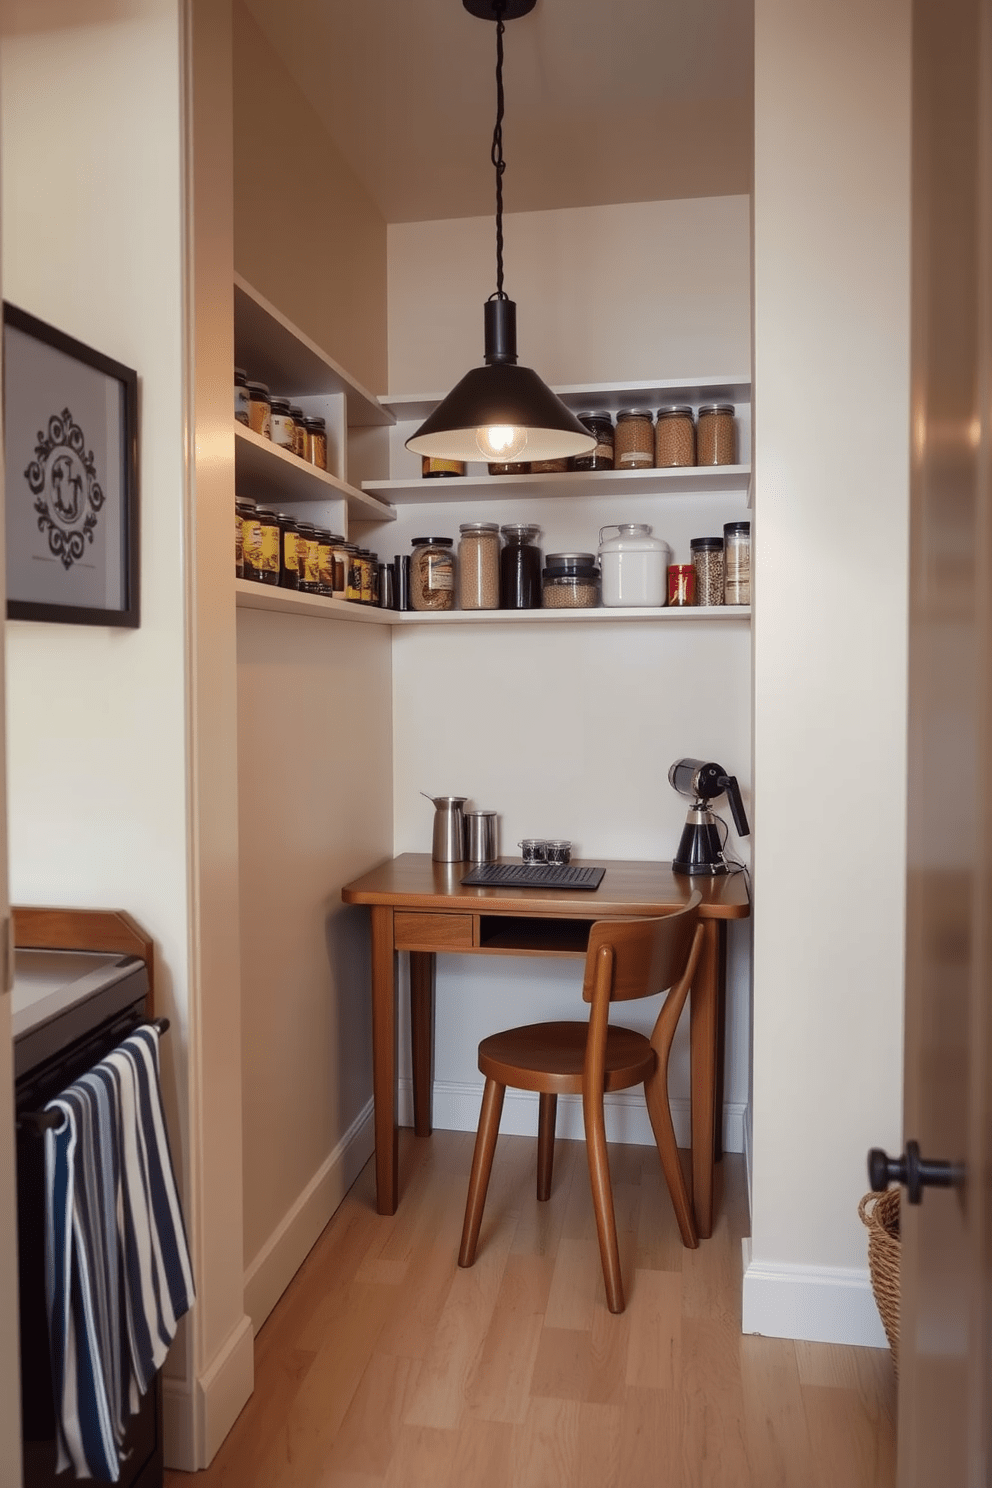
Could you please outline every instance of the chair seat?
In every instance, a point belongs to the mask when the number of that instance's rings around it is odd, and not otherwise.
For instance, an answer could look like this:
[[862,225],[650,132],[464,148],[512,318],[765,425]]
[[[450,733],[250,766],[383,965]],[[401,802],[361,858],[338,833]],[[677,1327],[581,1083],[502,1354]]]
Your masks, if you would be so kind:
[[[583,1068],[589,1029],[589,1023],[564,1021],[521,1026],[486,1037],[479,1046],[479,1068],[483,1074],[503,1085],[553,1094],[581,1094]],[[656,1055],[648,1039],[641,1033],[619,1026],[610,1025],[607,1031],[604,1090],[611,1091],[626,1089],[641,1083],[654,1071]]]

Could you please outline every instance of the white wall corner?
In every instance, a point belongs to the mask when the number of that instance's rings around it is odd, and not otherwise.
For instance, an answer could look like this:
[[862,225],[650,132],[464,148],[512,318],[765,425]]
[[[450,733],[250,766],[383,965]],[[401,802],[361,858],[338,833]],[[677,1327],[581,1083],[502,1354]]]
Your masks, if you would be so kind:
[[[432,1125],[441,1130],[472,1131],[477,1130],[483,1089],[481,1084],[435,1081]],[[635,1090],[607,1096],[604,1101],[608,1141],[650,1146],[655,1142],[642,1091]],[[507,1089],[500,1128],[503,1135],[537,1136],[538,1097],[537,1093]],[[745,1103],[725,1103],[723,1115],[723,1147],[726,1152],[743,1153],[747,1107]],[[556,1134],[559,1139],[584,1140],[580,1096],[561,1096],[558,1103]],[[690,1102],[679,1098],[670,1101],[677,1144],[682,1148],[690,1148]],[[399,1080],[398,1101],[398,1121],[401,1126],[413,1126],[412,1081],[408,1078]]]
[[374,1151],[373,1105],[370,1099],[245,1271],[244,1282],[245,1306],[256,1334]]
[[867,1268],[818,1267],[754,1260],[750,1238],[742,1241],[744,1271],[742,1332],[774,1337],[886,1349],[887,1342],[874,1299]]
[[243,1315],[203,1374],[191,1386],[188,1381],[166,1378],[163,1387],[163,1438],[165,1467],[192,1473],[207,1468],[252,1393],[254,1386],[254,1336],[250,1317]]

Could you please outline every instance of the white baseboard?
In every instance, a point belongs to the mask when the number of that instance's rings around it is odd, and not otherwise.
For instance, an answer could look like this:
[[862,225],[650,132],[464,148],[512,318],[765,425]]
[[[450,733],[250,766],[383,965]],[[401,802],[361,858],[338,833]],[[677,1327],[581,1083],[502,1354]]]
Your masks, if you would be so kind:
[[766,1336],[879,1348],[888,1346],[874,1299],[867,1268],[816,1267],[754,1260],[749,1239],[743,1240],[744,1277],[742,1331]]
[[169,1378],[163,1380],[163,1442],[165,1467],[192,1473],[208,1466],[252,1393],[254,1382],[254,1333],[250,1317],[243,1315],[203,1374],[193,1382]]
[[370,1100],[331,1153],[261,1250],[246,1268],[244,1279],[244,1306],[257,1333],[374,1150],[373,1106]]
[[[444,1130],[473,1131],[477,1129],[483,1088],[481,1084],[473,1084],[435,1081],[433,1112],[434,1127]],[[607,1140],[652,1146],[654,1138],[642,1092],[634,1089],[605,1097]],[[536,1093],[507,1089],[500,1128],[503,1134],[537,1136],[538,1097]],[[558,1103],[557,1136],[567,1139],[583,1139],[581,1097],[561,1096]],[[728,1152],[743,1152],[746,1104],[727,1103],[723,1113],[723,1147]],[[688,1148],[690,1144],[690,1102],[686,1099],[676,1099],[671,1102],[673,1120],[678,1146]],[[413,1126],[412,1081],[400,1079],[398,1098],[398,1120],[401,1125]]]

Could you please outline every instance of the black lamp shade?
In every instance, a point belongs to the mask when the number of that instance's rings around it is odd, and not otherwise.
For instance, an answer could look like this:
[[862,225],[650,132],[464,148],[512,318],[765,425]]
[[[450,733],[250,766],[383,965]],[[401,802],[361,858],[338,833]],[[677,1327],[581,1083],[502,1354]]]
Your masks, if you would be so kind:
[[405,444],[411,451],[426,456],[472,461],[484,459],[476,438],[476,429],[499,425],[525,427],[527,432],[526,446],[520,457],[529,460],[549,460],[584,454],[595,448],[596,439],[533,370],[510,362],[472,368],[458,383]]

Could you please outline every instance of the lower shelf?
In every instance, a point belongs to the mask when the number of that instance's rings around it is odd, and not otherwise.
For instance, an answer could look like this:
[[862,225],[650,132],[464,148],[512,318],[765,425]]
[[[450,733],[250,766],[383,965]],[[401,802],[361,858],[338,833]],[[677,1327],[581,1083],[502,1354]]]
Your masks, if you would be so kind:
[[750,623],[751,606],[667,608],[614,608],[534,610],[452,611],[431,613],[385,610],[259,584],[252,581],[235,580],[236,604],[240,607],[364,623],[394,625],[532,624],[619,623],[634,621],[653,623]]

